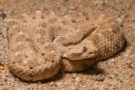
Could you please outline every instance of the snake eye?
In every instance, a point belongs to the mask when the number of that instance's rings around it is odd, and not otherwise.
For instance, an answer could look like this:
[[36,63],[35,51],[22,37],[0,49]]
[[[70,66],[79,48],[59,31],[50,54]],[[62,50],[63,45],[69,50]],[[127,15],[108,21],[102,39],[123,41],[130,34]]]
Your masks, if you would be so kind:
[[85,47],[83,47],[84,52],[88,51],[87,50],[87,48]]

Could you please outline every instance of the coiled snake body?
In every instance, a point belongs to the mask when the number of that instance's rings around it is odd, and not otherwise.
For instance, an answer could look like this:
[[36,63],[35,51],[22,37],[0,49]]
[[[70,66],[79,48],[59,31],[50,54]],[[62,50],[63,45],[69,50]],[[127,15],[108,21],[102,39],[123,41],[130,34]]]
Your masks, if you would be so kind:
[[[9,27],[8,34],[9,49],[8,56],[8,64],[9,68],[13,73],[19,77],[24,80],[31,81],[36,81],[45,79],[49,78],[53,76],[58,72],[60,68],[68,72],[81,71],[89,67],[98,61],[114,56],[117,52],[121,50],[124,45],[125,41],[124,37],[121,32],[118,25],[112,18],[103,16],[100,16],[99,19],[94,22],[87,21],[79,23],[74,23],[69,16],[57,16],[53,13],[47,14],[42,13],[39,11],[35,12],[37,13],[31,14],[24,14],[21,16],[17,17],[17,19],[9,19],[5,21],[8,22]],[[86,24],[81,24],[84,23]]]

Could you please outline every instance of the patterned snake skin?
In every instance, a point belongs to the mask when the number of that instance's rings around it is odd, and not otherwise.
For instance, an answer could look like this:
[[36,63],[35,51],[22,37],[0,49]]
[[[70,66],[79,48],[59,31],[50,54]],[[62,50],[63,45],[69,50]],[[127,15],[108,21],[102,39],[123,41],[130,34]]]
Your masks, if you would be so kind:
[[53,76],[58,72],[60,68],[66,71],[70,72],[81,71],[86,69],[95,63],[99,61],[113,56],[124,47],[125,39],[123,35],[120,30],[119,26],[115,21],[115,20],[110,17],[102,15],[96,20],[92,23],[90,20],[86,20],[88,21],[83,20],[80,22],[73,22],[72,18],[69,16],[58,16],[53,13],[52,12],[48,14],[40,12],[41,11],[36,11],[35,13],[25,14],[20,15],[15,18],[17,19],[9,19],[5,20],[8,24],[9,27],[8,32],[9,51],[8,56],[8,64],[9,68],[13,73],[19,77],[24,80],[31,81],[36,81],[45,79],[49,78]]

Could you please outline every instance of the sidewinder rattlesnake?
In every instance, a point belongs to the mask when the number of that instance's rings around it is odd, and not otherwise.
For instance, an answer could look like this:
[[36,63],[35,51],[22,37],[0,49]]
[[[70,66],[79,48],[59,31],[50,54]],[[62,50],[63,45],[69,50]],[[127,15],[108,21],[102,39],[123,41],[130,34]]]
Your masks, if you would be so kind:
[[9,51],[8,54],[8,64],[9,68],[13,73],[19,77],[24,80],[31,81],[36,81],[45,79],[49,78],[53,76],[58,72],[60,68],[68,72],[81,71],[86,69],[95,63],[101,60],[114,56],[117,52],[121,50],[124,45],[125,41],[125,39],[121,31],[120,30],[119,26],[115,21],[115,20],[110,17],[102,15],[95,22],[91,22],[90,20],[79,22],[73,22],[71,17],[67,15],[68,16],[58,16],[53,13],[52,12],[48,14],[40,12],[41,11],[37,11],[34,13],[18,15],[15,19],[9,19],[5,20],[8,24],[9,28],[8,33]]

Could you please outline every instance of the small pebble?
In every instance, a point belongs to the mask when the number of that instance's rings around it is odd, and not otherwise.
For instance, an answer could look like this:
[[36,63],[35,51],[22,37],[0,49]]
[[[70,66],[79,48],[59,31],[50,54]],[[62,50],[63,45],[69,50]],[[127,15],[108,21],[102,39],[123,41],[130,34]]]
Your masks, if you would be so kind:
[[106,78],[102,76],[98,76],[96,79],[96,81],[103,82],[105,79]]
[[73,79],[76,79],[77,76],[75,72],[72,76]]
[[50,86],[54,86],[55,85],[55,81],[54,83],[53,81],[49,83]]

